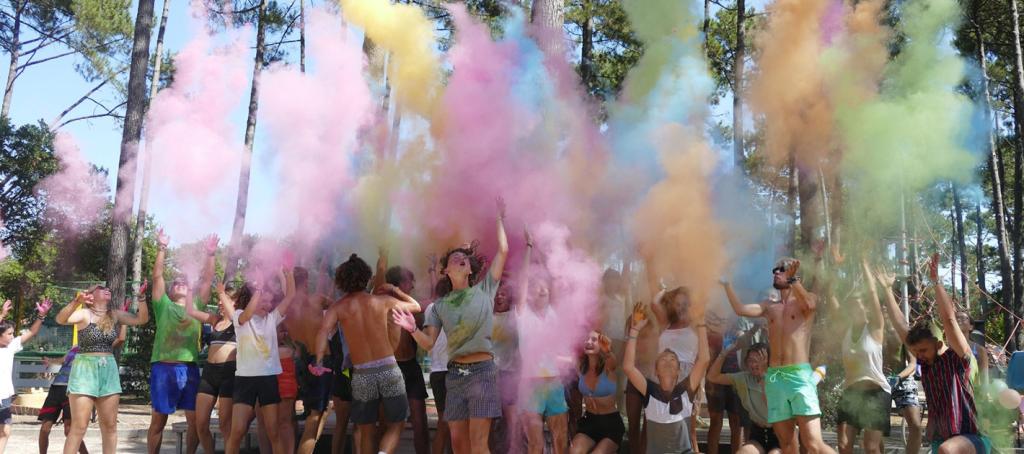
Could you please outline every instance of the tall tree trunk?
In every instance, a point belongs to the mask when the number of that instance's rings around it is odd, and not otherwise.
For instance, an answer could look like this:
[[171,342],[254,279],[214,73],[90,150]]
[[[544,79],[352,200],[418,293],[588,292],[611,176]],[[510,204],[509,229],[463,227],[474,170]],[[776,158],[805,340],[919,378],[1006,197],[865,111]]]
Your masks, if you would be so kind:
[[1024,182],[1021,177],[1024,173],[1024,103],[1021,98],[1024,97],[1024,56],[1022,52],[1019,11],[1017,0],[1009,0],[1013,27],[1013,37],[1015,62],[1014,66],[1015,72],[1014,106],[1017,137],[1014,159],[1014,225],[1012,235],[1012,239],[1014,250],[1013,258],[1014,280],[1014,310],[1017,316],[1024,315],[1024,270],[1022,270],[1022,233],[1021,222],[1024,209]]
[[956,248],[959,254],[960,274],[961,298],[967,308],[971,307],[967,261],[966,244],[965,238],[966,234],[964,228],[964,218],[963,209],[958,187],[954,184],[952,187],[952,191],[954,211],[954,223],[956,234]]
[[798,186],[798,173],[795,160],[795,156],[791,151],[788,167],[787,203],[787,213],[791,221],[788,242],[788,251],[790,255],[795,255],[797,244],[797,227],[796,222],[799,216],[797,210]]
[[951,285],[951,289],[950,294],[955,297],[957,294],[957,282],[956,275],[958,271],[957,264],[957,260],[959,253],[957,243],[955,243],[955,239],[959,236],[959,232],[956,221],[955,210],[951,210],[949,216],[950,222],[953,229],[953,236],[954,240],[953,247],[953,251],[950,255]]
[[225,279],[233,279],[237,270],[246,217],[251,164],[259,101],[260,76],[264,63],[266,24],[265,15],[269,0],[261,0],[258,10],[256,45],[247,120],[244,138],[245,151],[242,160],[239,178],[239,186],[229,254],[225,272]]
[[299,26],[300,34],[299,38],[300,58],[300,71],[305,74],[305,66],[306,62],[305,47],[306,34],[305,23],[305,15],[304,6],[305,0],[299,0]]
[[[994,126],[987,69],[987,61],[985,57],[985,46],[978,21],[977,10],[977,1],[975,1],[974,29],[977,47],[977,57],[981,72],[982,89],[984,116],[986,120],[988,139],[989,168],[992,184],[992,210],[996,223],[996,235],[1002,285],[1002,302],[1004,306],[1012,306],[1015,291],[1012,270],[1010,260],[1009,244],[1005,219],[1006,212],[1004,202],[1002,176],[1002,161],[997,149],[992,129]],[[1016,350],[1016,339],[1009,339],[1009,347],[1011,351]]]
[[[744,170],[745,155],[744,148],[743,123],[743,104],[742,100],[745,51],[745,0],[737,0],[736,4],[737,10],[737,23],[735,32],[736,44],[733,65],[733,127],[734,163],[740,171]],[[705,0],[705,12],[704,33],[707,38],[709,22],[708,0]]]
[[584,19],[581,25],[581,44],[580,75],[583,83],[589,93],[594,89],[592,52],[593,48],[592,9],[591,0],[583,0]]
[[[140,194],[140,199],[133,238],[132,257],[132,295],[137,295],[142,277],[142,247],[148,213],[148,205],[152,164],[152,149],[151,142],[147,140],[144,147],[142,184]],[[159,85],[162,69],[162,58],[164,38],[171,0],[164,0],[156,44],[154,52],[155,57],[153,71],[150,82],[149,107],[152,107],[159,89]]]
[[986,270],[983,252],[984,252],[983,221],[981,207],[982,203],[980,199],[975,203],[975,215],[974,217],[976,230],[975,235],[976,242],[975,246],[977,279],[976,284],[981,293],[979,298],[983,313],[987,314],[989,310],[988,303],[985,293],[987,293],[985,278],[986,278]]
[[130,216],[133,206],[137,165],[138,144],[140,140],[146,100],[146,77],[149,61],[149,48],[153,22],[154,0],[139,0],[134,31],[133,45],[129,76],[126,112],[122,137],[112,221],[112,232],[108,266],[108,286],[111,290],[113,304],[118,304],[125,299],[125,281],[127,270],[127,254]]
[[0,117],[8,118],[12,100],[14,83],[17,75],[17,68],[20,56],[20,31],[22,14],[27,0],[12,0],[12,4],[14,11],[14,22],[11,31],[11,49],[9,57],[9,69],[4,94],[2,106],[0,109]]
[[808,251],[817,234],[817,230],[821,223],[820,218],[819,203],[820,192],[816,169],[805,168],[797,165],[797,188],[799,195],[800,236],[797,248],[802,251]]
[[564,5],[562,0],[532,0],[531,13],[531,21],[541,32],[539,39],[539,45],[543,49],[550,55],[560,55],[564,48],[562,36],[562,31],[564,24]]

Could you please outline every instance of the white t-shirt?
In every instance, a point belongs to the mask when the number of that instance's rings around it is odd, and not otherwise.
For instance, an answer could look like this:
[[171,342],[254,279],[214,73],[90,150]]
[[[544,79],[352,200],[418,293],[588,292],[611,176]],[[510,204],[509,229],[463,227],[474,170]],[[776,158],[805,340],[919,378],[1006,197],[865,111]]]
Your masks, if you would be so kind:
[[[675,352],[680,362],[680,370],[679,379],[684,380],[692,370],[696,359],[699,340],[695,331],[688,327],[677,329],[667,329],[663,331],[659,338],[658,349],[658,353],[668,350]],[[692,412],[692,404],[689,399],[683,399],[683,415],[688,418]]]
[[6,399],[15,395],[15,389],[13,383],[13,367],[14,355],[23,349],[22,341],[20,336],[16,336],[6,348],[0,348],[0,399]]
[[235,327],[237,342],[237,367],[235,375],[243,377],[271,376],[281,374],[282,370],[278,350],[277,325],[282,322],[284,318],[276,308],[264,317],[253,315],[251,319],[242,326],[238,320],[243,311],[237,309],[232,316],[232,321]]
[[439,331],[439,333],[430,352],[431,366],[431,372],[446,372],[447,370],[448,355],[447,348],[447,337],[443,329]]
[[522,376],[529,378],[553,378],[559,375],[552,347],[543,336],[537,335],[547,330],[558,329],[556,316],[551,306],[535,311],[527,305],[522,305],[516,309],[517,313],[516,319],[519,333],[527,333],[527,335],[521,336],[519,342]]

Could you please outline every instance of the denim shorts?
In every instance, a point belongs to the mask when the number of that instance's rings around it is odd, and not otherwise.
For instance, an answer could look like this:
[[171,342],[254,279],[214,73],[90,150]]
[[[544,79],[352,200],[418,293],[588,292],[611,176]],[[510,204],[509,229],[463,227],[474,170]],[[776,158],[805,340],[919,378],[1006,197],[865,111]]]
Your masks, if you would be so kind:
[[68,395],[76,394],[97,397],[102,397],[121,393],[120,376],[117,363],[112,354],[100,355],[78,354],[73,362],[68,383]]

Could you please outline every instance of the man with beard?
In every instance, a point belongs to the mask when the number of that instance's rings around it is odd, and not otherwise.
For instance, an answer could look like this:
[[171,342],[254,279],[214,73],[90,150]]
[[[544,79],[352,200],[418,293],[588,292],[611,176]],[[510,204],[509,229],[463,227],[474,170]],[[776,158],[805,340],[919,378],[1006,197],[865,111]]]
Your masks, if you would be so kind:
[[794,428],[799,426],[800,444],[809,454],[836,453],[822,439],[819,408],[816,385],[812,378],[814,373],[809,363],[809,343],[817,308],[817,296],[804,288],[797,273],[801,262],[792,258],[782,258],[773,268],[773,287],[780,292],[778,302],[767,301],[757,304],[742,304],[728,282],[721,282],[731,305],[737,315],[747,317],[762,317],[767,319],[769,346],[772,353],[767,374],[766,392],[768,408],[768,423],[772,425],[785,454],[795,454],[798,446],[795,439]]

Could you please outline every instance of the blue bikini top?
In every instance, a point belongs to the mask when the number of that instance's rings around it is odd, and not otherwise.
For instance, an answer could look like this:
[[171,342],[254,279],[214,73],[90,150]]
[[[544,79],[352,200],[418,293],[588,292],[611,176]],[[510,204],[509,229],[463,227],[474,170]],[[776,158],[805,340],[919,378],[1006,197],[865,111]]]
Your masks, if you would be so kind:
[[598,382],[596,387],[593,391],[587,386],[584,374],[579,374],[578,383],[579,390],[584,397],[606,397],[614,395],[616,391],[616,384],[608,378],[607,372],[602,372],[599,376]]

